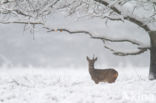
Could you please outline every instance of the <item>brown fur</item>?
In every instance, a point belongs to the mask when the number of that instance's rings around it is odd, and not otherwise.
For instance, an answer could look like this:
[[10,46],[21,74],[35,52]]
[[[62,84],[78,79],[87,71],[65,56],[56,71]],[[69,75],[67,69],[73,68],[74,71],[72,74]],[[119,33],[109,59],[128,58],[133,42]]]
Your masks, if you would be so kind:
[[93,81],[97,84],[100,82],[105,82],[112,83],[116,81],[114,80],[116,80],[118,76],[118,72],[116,70],[112,69],[96,69],[94,68],[94,64],[97,59],[97,57],[92,59],[88,59],[90,58],[88,56],[87,58],[89,65],[89,72]]

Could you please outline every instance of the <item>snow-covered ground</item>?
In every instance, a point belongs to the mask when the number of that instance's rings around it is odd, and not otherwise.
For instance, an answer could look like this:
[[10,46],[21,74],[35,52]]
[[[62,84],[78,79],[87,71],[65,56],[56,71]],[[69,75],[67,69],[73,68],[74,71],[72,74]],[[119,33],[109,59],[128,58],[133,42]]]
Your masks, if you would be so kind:
[[149,81],[148,78],[148,68],[136,68],[131,67],[127,68],[117,68],[118,72],[119,72],[119,76],[116,82],[112,84],[105,83],[101,83],[96,85],[90,78],[90,76],[86,68],[82,69],[31,69],[33,68],[25,69],[19,69],[21,68],[15,69],[0,69],[0,103],[156,103],[156,81]]

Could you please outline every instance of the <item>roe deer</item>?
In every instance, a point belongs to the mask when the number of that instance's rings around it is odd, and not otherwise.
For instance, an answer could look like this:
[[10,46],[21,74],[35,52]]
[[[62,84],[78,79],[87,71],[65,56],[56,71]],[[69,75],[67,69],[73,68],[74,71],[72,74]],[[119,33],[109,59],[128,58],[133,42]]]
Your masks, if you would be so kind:
[[91,77],[93,81],[97,84],[100,82],[105,82],[112,83],[116,81],[114,80],[116,80],[118,76],[118,72],[116,70],[112,69],[102,69],[104,70],[100,69],[96,69],[94,68],[94,64],[97,59],[97,56],[95,59],[93,56],[93,59],[90,59],[87,55],[87,58],[89,66],[89,72]]

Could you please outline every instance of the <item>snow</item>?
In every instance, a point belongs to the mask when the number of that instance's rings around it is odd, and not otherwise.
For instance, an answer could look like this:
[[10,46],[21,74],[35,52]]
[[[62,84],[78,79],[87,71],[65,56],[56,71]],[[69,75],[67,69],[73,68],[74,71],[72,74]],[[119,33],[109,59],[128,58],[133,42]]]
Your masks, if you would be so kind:
[[115,83],[111,84],[105,83],[94,84],[94,83],[90,78],[87,68],[79,69],[40,69],[30,69],[24,68],[26,69],[4,69],[4,68],[0,70],[0,103],[155,103],[156,101],[156,85],[156,81],[149,81],[148,78],[148,68],[138,68],[131,67],[127,68],[119,68],[115,69],[119,72],[119,76]]

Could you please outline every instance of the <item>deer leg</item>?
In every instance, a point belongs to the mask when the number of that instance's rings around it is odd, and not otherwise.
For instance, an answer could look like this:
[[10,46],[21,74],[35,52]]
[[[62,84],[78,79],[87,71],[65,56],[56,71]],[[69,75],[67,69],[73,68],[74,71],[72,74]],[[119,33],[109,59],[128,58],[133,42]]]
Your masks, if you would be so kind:
[[95,80],[95,82],[94,80],[95,84],[98,84],[99,82]]

